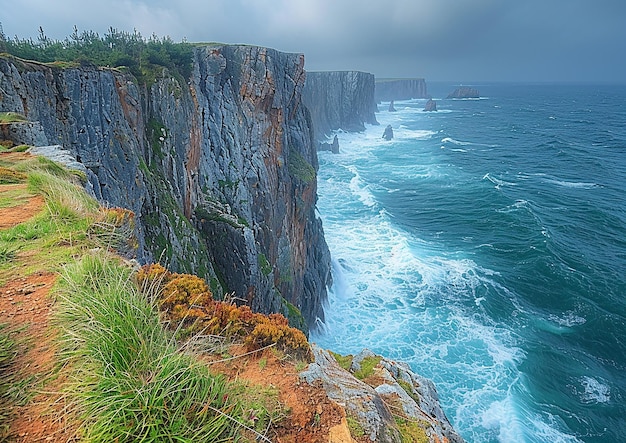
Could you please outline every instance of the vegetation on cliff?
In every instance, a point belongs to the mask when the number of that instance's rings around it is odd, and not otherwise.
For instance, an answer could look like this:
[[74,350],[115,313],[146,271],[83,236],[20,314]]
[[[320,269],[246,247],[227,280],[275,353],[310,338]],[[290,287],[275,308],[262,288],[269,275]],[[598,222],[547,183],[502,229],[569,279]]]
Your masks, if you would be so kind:
[[31,38],[8,37],[4,34],[0,24],[0,53],[4,52],[26,60],[32,60],[44,63],[55,63],[61,66],[88,64],[126,69],[136,77],[140,83],[151,84],[154,80],[158,68],[165,68],[186,78],[190,77],[193,56],[192,45],[184,41],[176,43],[169,37],[160,38],[154,34],[146,39],[136,30],[132,33],[121,31],[111,27],[103,37],[93,31],[80,31],[75,27],[71,35],[63,40],[55,40],[46,36],[43,29],[39,28],[39,35],[35,41]]

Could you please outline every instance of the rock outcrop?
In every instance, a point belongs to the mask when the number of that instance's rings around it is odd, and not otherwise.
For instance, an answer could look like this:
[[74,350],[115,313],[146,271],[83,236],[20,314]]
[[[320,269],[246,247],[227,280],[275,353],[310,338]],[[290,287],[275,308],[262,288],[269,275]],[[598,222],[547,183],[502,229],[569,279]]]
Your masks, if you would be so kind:
[[423,441],[460,443],[464,441],[454,430],[440,406],[436,389],[431,381],[417,375],[410,370],[407,365],[383,358],[365,350],[353,358],[348,371],[341,367],[331,353],[312,344],[315,361],[304,371],[300,373],[300,377],[309,384],[321,383],[331,399],[337,402],[345,409],[347,416],[358,424],[364,434],[372,441],[387,443],[398,443],[405,440],[403,434],[422,435]]
[[[87,168],[88,180],[98,200],[134,211],[137,220],[138,258],[141,262],[157,260],[175,271],[195,273],[206,278],[215,294],[230,292],[260,313],[281,312],[306,329],[299,312],[310,325],[323,316],[322,304],[330,281],[330,258],[319,219],[315,216],[317,159],[308,112],[301,102],[306,75],[303,56],[250,46],[209,46],[195,49],[192,76],[185,80],[162,70],[153,85],[139,87],[133,78],[115,70],[88,66],[67,69],[0,57],[0,111],[15,111],[40,124],[47,144],[60,145]],[[43,139],[26,141],[41,145]]]
[[356,71],[330,71],[328,72],[308,72],[303,94],[303,102],[310,112],[314,135],[316,141],[322,141],[334,131],[339,129],[349,132],[358,132],[365,129],[364,123],[378,125],[375,114],[377,107],[374,98],[374,87],[375,79],[373,74]]
[[479,92],[477,89],[465,86],[463,86],[456,89],[452,92],[445,98],[450,99],[454,99],[475,98],[479,98],[480,96]]
[[383,133],[382,138],[388,141],[392,140],[394,135],[393,134],[393,130],[391,125],[387,125]]
[[388,112],[396,112],[396,110],[394,104],[394,100],[391,100],[390,104],[389,105]]
[[437,106],[435,101],[431,99],[430,99],[426,102],[425,106],[424,111],[430,112],[437,111]]
[[375,99],[377,103],[384,101],[430,98],[427,91],[427,86],[425,80],[422,78],[408,78],[406,79],[376,79],[375,86]]
[[335,135],[332,143],[329,143],[323,142],[318,145],[318,151],[330,151],[335,154],[339,153],[339,144],[337,135]]

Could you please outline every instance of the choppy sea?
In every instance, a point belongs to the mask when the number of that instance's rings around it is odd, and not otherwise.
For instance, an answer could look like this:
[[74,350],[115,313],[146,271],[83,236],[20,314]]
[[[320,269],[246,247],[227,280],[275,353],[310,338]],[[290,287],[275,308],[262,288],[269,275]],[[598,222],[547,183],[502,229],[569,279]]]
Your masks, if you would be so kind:
[[[381,103],[377,115],[380,126],[369,126],[361,133],[338,133],[341,153],[320,152],[318,208],[332,256],[334,282],[326,309],[326,321],[310,339],[339,353],[355,353],[366,347],[389,358],[404,361],[436,383],[443,408],[456,429],[469,442],[626,442],[626,86],[477,84],[481,99],[445,100],[456,84],[429,84],[429,92],[437,102],[438,112],[423,112],[425,100],[395,101],[396,112],[388,112],[388,103]],[[393,127],[395,139],[387,142],[380,137],[388,123]]]

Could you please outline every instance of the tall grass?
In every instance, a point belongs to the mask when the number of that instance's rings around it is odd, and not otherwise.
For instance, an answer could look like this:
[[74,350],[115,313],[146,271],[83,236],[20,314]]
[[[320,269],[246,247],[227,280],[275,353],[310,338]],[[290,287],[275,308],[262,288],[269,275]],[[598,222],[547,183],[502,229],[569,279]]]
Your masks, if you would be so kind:
[[4,329],[5,325],[0,325],[0,442],[7,436],[9,426],[8,422],[10,418],[12,407],[12,402],[10,397],[11,385],[13,381],[13,377],[9,372],[9,367],[16,354],[15,350],[16,346],[14,341]]
[[235,430],[228,416],[238,409],[237,405],[229,400],[227,385],[221,376],[212,375],[207,368],[190,356],[179,352],[160,322],[155,302],[139,291],[130,279],[130,271],[112,259],[99,256],[85,256],[82,260],[66,268],[58,294],[58,311],[56,323],[62,332],[62,361],[69,368],[71,376],[69,391],[74,410],[82,420],[81,437],[93,442],[130,441],[157,442],[212,442],[227,441],[234,437]]

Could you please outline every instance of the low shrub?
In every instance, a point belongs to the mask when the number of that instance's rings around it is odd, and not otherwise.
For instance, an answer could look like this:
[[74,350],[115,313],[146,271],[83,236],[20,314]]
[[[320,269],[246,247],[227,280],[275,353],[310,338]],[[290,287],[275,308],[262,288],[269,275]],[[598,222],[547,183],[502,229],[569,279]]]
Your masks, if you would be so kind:
[[158,294],[160,308],[173,328],[182,330],[183,337],[197,333],[242,338],[250,351],[274,344],[281,350],[298,358],[310,360],[312,356],[307,338],[301,330],[289,326],[287,319],[281,314],[266,315],[252,312],[247,305],[238,306],[229,302],[215,301],[205,281],[193,275],[171,273],[158,264],[145,265],[137,274],[137,280],[140,286]]

